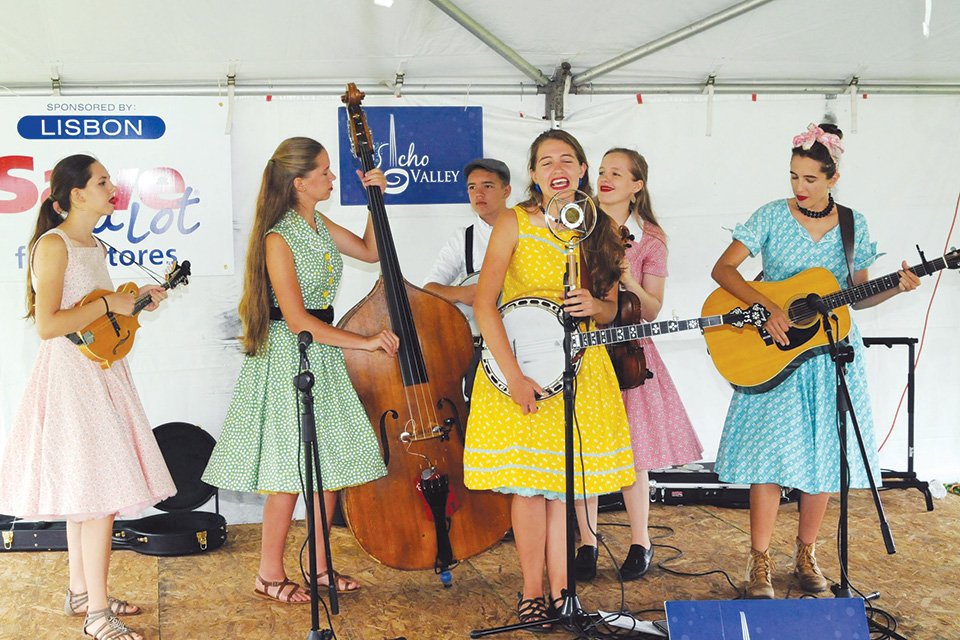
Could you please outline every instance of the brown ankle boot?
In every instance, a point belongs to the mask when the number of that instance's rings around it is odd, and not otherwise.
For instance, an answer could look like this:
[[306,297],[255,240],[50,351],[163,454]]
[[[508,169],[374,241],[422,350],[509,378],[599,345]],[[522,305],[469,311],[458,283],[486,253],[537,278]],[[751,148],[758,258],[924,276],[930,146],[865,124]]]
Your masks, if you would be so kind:
[[815,543],[805,544],[797,537],[796,542],[795,565],[795,572],[802,590],[815,593],[825,591],[828,585],[827,581],[818,567],[815,555]]
[[751,548],[748,568],[746,590],[746,599],[771,599],[775,597],[771,579],[772,567],[769,551],[760,551]]

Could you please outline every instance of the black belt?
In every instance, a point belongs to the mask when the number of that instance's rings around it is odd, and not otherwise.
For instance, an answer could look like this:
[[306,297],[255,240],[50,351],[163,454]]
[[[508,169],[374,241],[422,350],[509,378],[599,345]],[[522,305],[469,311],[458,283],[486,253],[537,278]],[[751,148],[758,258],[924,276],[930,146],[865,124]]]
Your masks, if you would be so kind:
[[[321,321],[331,325],[334,318],[334,310],[332,306],[322,309],[306,309],[307,313]],[[269,314],[270,321],[279,321],[284,319],[280,307],[270,307]]]

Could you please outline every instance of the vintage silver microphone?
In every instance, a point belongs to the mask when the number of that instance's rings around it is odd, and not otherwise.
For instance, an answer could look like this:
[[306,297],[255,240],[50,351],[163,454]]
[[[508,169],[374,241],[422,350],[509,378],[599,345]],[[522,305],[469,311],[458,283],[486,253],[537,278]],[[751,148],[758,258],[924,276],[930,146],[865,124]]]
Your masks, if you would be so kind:
[[547,227],[553,236],[563,244],[569,253],[593,232],[597,217],[596,208],[592,199],[588,194],[578,190],[567,190],[555,194],[547,204],[544,210],[547,221]]
[[[547,204],[544,210],[547,228],[554,237],[563,244],[565,248],[567,269],[564,278],[564,290],[566,294],[579,287],[580,279],[579,269],[580,263],[575,250],[593,231],[596,225],[597,213],[593,200],[588,194],[578,190],[568,190],[555,194]],[[564,321],[567,325],[573,320],[564,310]]]

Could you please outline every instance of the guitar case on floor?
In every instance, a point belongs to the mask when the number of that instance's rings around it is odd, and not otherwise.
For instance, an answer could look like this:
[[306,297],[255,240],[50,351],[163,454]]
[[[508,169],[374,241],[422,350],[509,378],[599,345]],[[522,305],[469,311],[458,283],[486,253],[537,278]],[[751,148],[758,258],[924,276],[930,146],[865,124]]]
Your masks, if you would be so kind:
[[[154,432],[165,461],[177,487],[177,494],[153,507],[166,512],[138,519],[116,522],[113,535],[113,549],[130,549],[146,555],[165,556],[177,556],[201,553],[216,549],[223,545],[227,537],[226,521],[219,511],[219,496],[216,488],[202,481],[201,477],[215,445],[215,439],[200,427],[182,422],[172,422],[158,426]],[[194,511],[207,502],[212,496],[215,500],[215,512]]]
[[[219,498],[216,488],[199,480],[215,445],[215,439],[199,427],[187,423],[173,422],[155,427],[154,433],[178,491],[176,495],[156,505],[155,508],[168,512],[132,520],[116,520],[113,526],[112,549],[130,549],[147,555],[172,556],[195,554],[217,549],[224,544],[227,534],[226,520],[219,513]],[[21,551],[67,551],[66,526],[65,521],[21,521],[9,516],[0,516],[0,552]],[[211,498],[215,498],[215,512],[193,511]]]

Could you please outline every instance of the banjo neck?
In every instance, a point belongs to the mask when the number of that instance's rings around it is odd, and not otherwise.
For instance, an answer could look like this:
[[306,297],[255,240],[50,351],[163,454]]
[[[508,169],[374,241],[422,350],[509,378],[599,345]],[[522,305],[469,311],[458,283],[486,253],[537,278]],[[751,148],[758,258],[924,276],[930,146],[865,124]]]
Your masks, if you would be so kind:
[[728,313],[683,320],[674,319],[663,321],[611,327],[585,332],[576,333],[571,336],[571,347],[577,350],[592,346],[607,345],[690,330],[701,330],[705,328],[728,324],[742,327],[745,323],[761,326],[765,320],[766,309],[735,308]]

